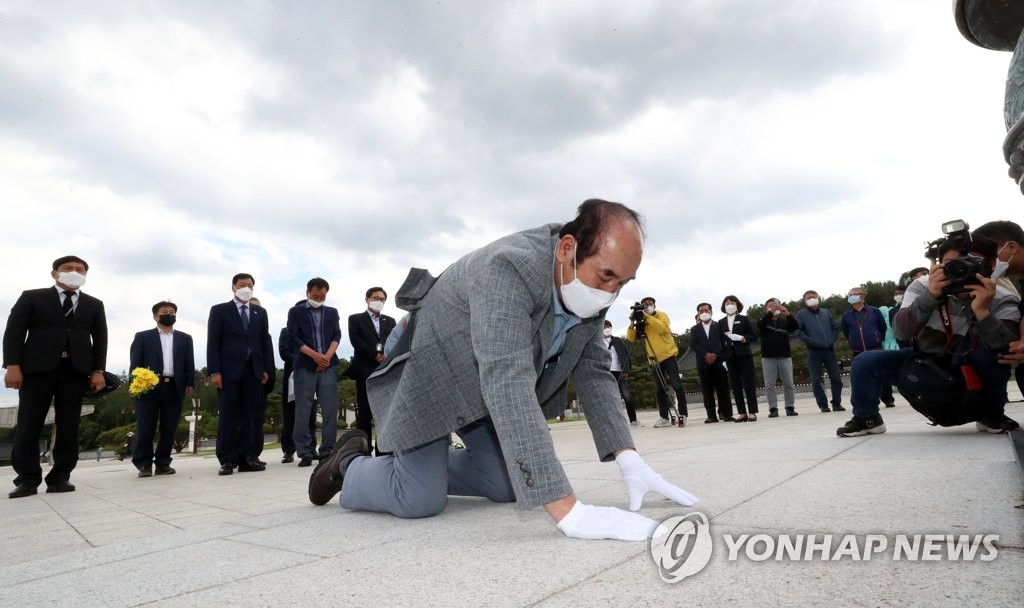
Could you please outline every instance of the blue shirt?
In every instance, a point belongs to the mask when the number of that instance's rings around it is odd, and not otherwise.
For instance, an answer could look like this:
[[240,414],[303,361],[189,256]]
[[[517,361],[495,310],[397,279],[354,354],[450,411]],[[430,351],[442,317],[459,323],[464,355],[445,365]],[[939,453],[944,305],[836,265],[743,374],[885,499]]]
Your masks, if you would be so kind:
[[552,300],[555,319],[554,318],[553,336],[551,346],[547,354],[547,358],[551,359],[560,353],[564,346],[567,332],[573,327],[581,323],[581,319],[577,316],[565,310],[560,302],[557,289],[553,282],[552,291]]

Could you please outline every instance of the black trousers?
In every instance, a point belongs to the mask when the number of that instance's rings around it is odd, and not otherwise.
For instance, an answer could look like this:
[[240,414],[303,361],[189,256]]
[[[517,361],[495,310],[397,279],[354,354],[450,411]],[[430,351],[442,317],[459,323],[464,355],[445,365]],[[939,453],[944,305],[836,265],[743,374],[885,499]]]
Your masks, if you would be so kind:
[[252,445],[251,454],[255,457],[259,457],[263,450],[265,443],[264,425],[266,417],[266,412],[269,393],[261,386],[262,390],[258,393],[253,410],[253,424]]
[[374,443],[372,431],[373,427],[373,418],[372,411],[370,407],[366,390],[366,378],[357,378],[356,383],[357,393],[356,428],[365,432],[370,441],[371,445]]
[[[702,390],[704,405],[708,419],[714,420],[732,417],[733,408],[729,394],[729,384],[727,371],[717,364],[710,367],[697,370]],[[715,399],[717,394],[718,401],[717,412]]]
[[39,440],[52,401],[55,413],[56,440],[52,448],[54,464],[44,480],[48,485],[68,481],[78,461],[78,432],[82,407],[82,399],[89,376],[76,371],[72,368],[70,359],[62,359],[55,371],[42,373],[24,374],[23,384],[19,392],[19,407],[12,451],[12,464],[16,474],[14,485],[26,484],[37,488],[43,481],[40,459]]
[[224,380],[222,389],[218,391],[218,422],[216,454],[220,463],[224,464],[229,462],[235,464],[244,463],[252,454],[254,415],[258,400],[265,397],[264,387],[254,373],[250,365],[246,365],[241,378],[233,381]]
[[612,373],[617,382],[620,394],[624,402],[628,418],[630,422],[635,422],[637,419],[633,398],[628,383],[627,378],[623,377],[623,373],[613,371]]
[[748,413],[758,414],[758,410],[753,355],[738,355],[727,361],[728,375],[736,405],[736,410],[739,415],[744,415]]
[[[673,356],[660,362],[658,366],[666,383],[672,387],[677,397],[678,405],[679,415],[684,416],[688,416],[687,404],[685,394],[682,389],[679,369],[676,358]],[[658,405],[661,418],[665,419],[669,419],[668,406],[668,398],[667,391],[660,381],[656,380],[656,400]]]
[[[154,463],[158,466],[165,467],[171,464],[174,437],[181,418],[183,399],[178,394],[174,380],[167,382],[162,381],[147,394],[145,399],[136,400],[136,442],[132,459],[134,465],[140,469],[147,467]],[[153,446],[158,424],[160,429],[155,456]]]

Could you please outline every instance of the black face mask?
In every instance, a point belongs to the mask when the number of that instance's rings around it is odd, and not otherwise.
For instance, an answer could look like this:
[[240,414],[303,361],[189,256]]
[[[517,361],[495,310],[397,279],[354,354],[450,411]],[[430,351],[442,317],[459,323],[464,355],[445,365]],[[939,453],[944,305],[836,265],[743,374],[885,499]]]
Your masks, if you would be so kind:
[[173,326],[176,320],[176,315],[170,314],[164,314],[160,315],[158,319],[160,324],[164,326]]

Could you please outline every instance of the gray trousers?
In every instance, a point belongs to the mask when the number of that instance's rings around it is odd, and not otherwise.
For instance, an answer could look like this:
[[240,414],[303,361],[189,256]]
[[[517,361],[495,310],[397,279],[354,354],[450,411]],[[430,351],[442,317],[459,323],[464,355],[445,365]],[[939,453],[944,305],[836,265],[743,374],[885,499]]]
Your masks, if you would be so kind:
[[[293,426],[293,438],[297,454],[301,457],[317,457],[325,458],[333,452],[337,434],[338,408],[338,386],[336,368],[332,366],[322,372],[318,372],[303,368],[297,368],[293,371],[295,382],[295,419],[302,422]],[[304,422],[314,415],[314,394],[320,406],[322,419],[322,436],[318,453],[316,444],[316,436],[310,434],[310,429]]]
[[340,499],[341,506],[349,509],[384,512],[403,518],[416,518],[432,516],[443,510],[449,495],[484,497],[496,502],[514,502],[515,497],[493,423],[482,419],[456,431],[464,444],[465,449],[450,449],[448,435],[410,450],[401,450],[390,456],[374,457],[358,457],[352,460],[345,473]]
[[790,357],[763,357],[762,362],[763,374],[766,396],[770,410],[778,410],[776,380],[781,380],[784,392],[785,409],[793,409],[795,405],[795,391],[792,360]]

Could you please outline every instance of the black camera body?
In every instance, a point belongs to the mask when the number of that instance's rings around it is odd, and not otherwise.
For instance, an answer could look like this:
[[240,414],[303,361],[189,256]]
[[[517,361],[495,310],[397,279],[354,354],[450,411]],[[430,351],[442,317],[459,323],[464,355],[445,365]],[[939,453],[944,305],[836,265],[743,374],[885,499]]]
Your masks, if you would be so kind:
[[967,292],[970,285],[979,284],[976,274],[988,277],[991,273],[984,258],[980,256],[970,254],[973,243],[968,224],[962,220],[954,220],[942,224],[942,229],[945,236],[927,244],[926,256],[937,263],[941,263],[939,252],[940,248],[947,244],[958,253],[958,257],[946,263],[943,267],[944,276],[952,282],[943,289],[943,295],[955,295]]
[[645,327],[646,318],[644,312],[644,307],[640,302],[635,302],[630,308],[630,313],[629,318],[638,338],[643,336]]

